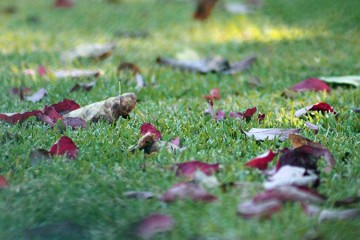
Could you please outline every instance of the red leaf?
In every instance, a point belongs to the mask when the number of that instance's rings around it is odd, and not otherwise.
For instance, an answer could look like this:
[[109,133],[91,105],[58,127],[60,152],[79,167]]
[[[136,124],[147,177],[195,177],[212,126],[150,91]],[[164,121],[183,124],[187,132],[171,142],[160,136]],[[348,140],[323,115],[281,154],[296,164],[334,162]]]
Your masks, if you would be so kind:
[[263,154],[253,159],[246,163],[246,167],[247,166],[260,169],[261,170],[266,170],[268,166],[268,162],[269,164],[277,154],[278,153],[274,153],[271,149]]
[[323,196],[316,192],[310,189],[305,187],[301,187],[291,186],[287,185],[289,186],[281,186],[270,190],[266,190],[256,195],[253,200],[255,203],[266,201],[273,199],[273,200],[286,201],[296,201],[314,203],[320,203],[324,202],[325,198]]
[[180,137],[177,137],[173,139],[169,142],[171,143],[178,147],[180,147]]
[[263,114],[258,114],[258,122],[260,122],[265,119],[265,116],[267,115]]
[[211,175],[219,171],[219,165],[218,163],[214,164],[210,164],[199,161],[191,161],[187,162],[181,163],[175,165],[174,167],[176,168],[176,176],[186,176],[192,178],[194,177],[195,172],[199,170],[206,174],[207,175]]
[[7,179],[3,176],[0,175],[0,189],[3,188],[4,188],[8,187],[8,183]]
[[139,223],[136,224],[136,235],[143,239],[151,239],[156,233],[169,231],[173,229],[175,223],[172,217],[167,215],[157,214],[152,214],[139,222]]
[[218,199],[214,196],[209,193],[203,188],[193,183],[188,182],[190,183],[181,182],[174,185],[169,189],[165,192],[161,198],[162,201],[168,202],[172,202],[178,199],[192,199],[193,201],[212,202]]
[[205,98],[207,100],[211,100],[215,99],[219,100],[220,98],[219,89],[217,88],[212,89],[210,90],[210,94],[208,95],[203,96],[203,98]]
[[46,66],[40,65],[37,70],[38,73],[41,77],[46,76],[47,72],[46,68],[44,67]]
[[6,114],[8,113],[2,114],[0,112],[0,120],[4,120],[9,123],[13,124],[16,123],[20,123],[24,121],[30,117],[35,116],[38,114],[41,114],[41,111],[37,110],[35,110],[30,112],[16,113],[12,113]]
[[295,113],[295,117],[299,117],[305,114],[310,111],[318,111],[323,113],[326,112],[330,112],[335,114],[335,115],[337,114],[332,107],[328,104],[324,102],[321,102],[314,104],[298,110]]
[[215,4],[216,4],[217,0],[198,0],[198,4],[197,5],[196,10],[193,15],[193,18],[202,21],[207,19],[210,15]]
[[267,139],[270,140],[277,138],[281,141],[282,141],[286,140],[289,136],[289,134],[292,134],[299,133],[300,129],[287,129],[267,128],[252,128],[249,132],[241,131],[248,137],[254,137],[256,141],[257,140],[262,140],[262,141]]
[[247,201],[242,203],[238,205],[237,210],[238,215],[239,215],[245,218],[262,217],[268,218],[272,216],[275,213],[279,211],[282,207],[282,202],[277,200],[272,199],[270,200],[257,203],[253,201]]
[[70,138],[65,136],[63,136],[50,148],[49,152],[53,155],[64,155],[67,157],[72,159],[77,157],[78,153],[78,148]]
[[55,7],[58,8],[71,8],[73,5],[74,4],[72,0],[56,0],[55,3]]
[[323,91],[330,92],[331,90],[329,86],[324,82],[317,78],[309,78],[291,87],[292,90],[297,92],[308,91]]
[[67,99],[64,99],[63,101],[56,104],[51,105],[55,110],[57,112],[62,115],[63,115],[69,112],[77,109],[80,108],[80,105],[75,102],[75,101]]
[[156,137],[155,136],[155,141],[156,141],[162,138],[160,131],[157,130],[155,126],[150,123],[145,123],[141,125],[140,132],[143,137],[146,133],[150,132],[150,133],[155,135]]
[[247,119],[245,120],[249,121],[253,115],[257,110],[257,108],[255,107],[251,108],[246,109],[244,113],[238,112],[231,112],[230,111],[229,116],[235,118]]

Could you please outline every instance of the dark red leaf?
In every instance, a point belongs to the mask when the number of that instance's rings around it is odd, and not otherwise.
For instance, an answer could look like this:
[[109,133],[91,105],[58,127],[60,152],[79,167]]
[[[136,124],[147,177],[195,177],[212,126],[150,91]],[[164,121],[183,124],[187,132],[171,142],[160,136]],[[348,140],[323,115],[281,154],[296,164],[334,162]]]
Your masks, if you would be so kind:
[[30,117],[35,116],[38,114],[41,114],[41,111],[37,110],[35,110],[30,112],[16,113],[9,113],[1,114],[0,112],[0,120],[5,120],[6,122],[14,124],[15,123],[20,123],[24,121]]
[[333,168],[335,164],[335,160],[331,153],[325,148],[320,148],[312,146],[306,145],[301,146],[295,149],[284,152],[280,157],[277,166],[277,170],[283,166],[287,165],[300,167],[304,168],[308,170],[313,170],[317,171],[317,162],[322,156],[327,163],[327,167],[325,168],[325,172],[329,172]]
[[203,188],[196,184],[188,182],[189,183],[182,182],[174,185],[169,189],[165,192],[161,198],[162,201],[168,202],[172,202],[176,200],[185,199],[192,199],[193,201],[212,202],[217,200],[217,197],[214,196],[209,193]]
[[246,109],[244,113],[238,112],[230,112],[229,115],[231,117],[245,119],[248,121],[250,120],[253,115],[257,110],[257,108],[255,107],[251,108]]
[[291,87],[292,90],[297,92],[308,91],[323,91],[330,92],[331,90],[329,86],[324,82],[317,78],[309,78]]
[[195,11],[193,15],[193,18],[202,21],[207,19],[210,15],[215,4],[216,4],[217,0],[198,0],[197,6]]
[[269,164],[277,154],[278,153],[274,153],[271,149],[263,154],[253,159],[246,163],[246,166],[260,169],[261,170],[266,170],[268,166],[268,162]]
[[36,93],[35,93],[31,96],[26,97],[25,99],[27,100],[35,103],[40,101],[48,94],[46,89],[44,88],[39,89]]
[[70,8],[72,7],[74,3],[73,4],[73,0],[56,0],[55,3],[55,7],[58,8]]
[[63,101],[56,104],[51,105],[55,110],[57,112],[62,115],[63,115],[69,112],[77,109],[80,108],[80,105],[75,102],[75,101],[67,99],[64,99]]
[[3,188],[4,188],[8,187],[8,183],[7,179],[3,176],[0,175],[0,189]]
[[260,122],[265,119],[265,116],[267,115],[263,114],[258,114],[258,121]]
[[248,132],[242,131],[246,136],[250,138],[254,136],[255,140],[260,140],[262,141],[267,139],[270,140],[277,138],[281,141],[283,141],[287,139],[289,135],[290,134],[294,134],[299,133],[300,129],[286,129],[268,128],[253,128]]
[[298,110],[295,113],[295,117],[299,117],[305,114],[310,111],[318,111],[323,113],[327,112],[334,113],[335,115],[337,114],[332,107],[328,104],[324,102],[320,102],[315,104],[314,104]]
[[211,175],[219,171],[219,165],[218,163],[214,164],[210,164],[199,161],[190,161],[188,162],[180,163],[175,165],[173,168],[176,168],[176,176],[186,176],[192,178],[193,178],[196,171],[201,171],[207,175]]
[[203,96],[203,98],[205,98],[207,100],[211,100],[215,99],[219,100],[220,98],[219,89],[217,88],[212,89],[210,90],[210,94],[208,95]]
[[139,223],[136,224],[136,228],[135,232],[140,238],[145,239],[150,239],[157,233],[164,232],[172,230],[175,224],[175,223],[172,217],[167,215],[157,214],[152,214],[139,222]]
[[77,147],[71,139],[71,138],[64,136],[63,136],[50,148],[49,153],[56,156],[57,155],[64,155],[67,157],[72,159],[77,157],[78,153],[78,149]]
[[156,137],[155,136],[155,141],[156,141],[162,138],[160,131],[157,130],[155,126],[150,123],[145,123],[141,125],[140,132],[143,137],[146,133],[150,132],[150,133],[155,135]]
[[288,186],[280,186],[276,188],[268,190],[266,190],[256,195],[253,200],[255,203],[260,202],[267,201],[272,199],[282,201],[296,201],[314,203],[320,203],[324,202],[325,198],[323,196],[316,192],[306,187],[302,187],[292,186],[286,185]]
[[255,217],[260,218],[267,218],[271,217],[274,213],[278,212],[282,207],[282,202],[278,200],[272,199],[269,200],[256,203],[256,202],[250,200],[242,203],[238,205],[237,210],[237,214],[245,218],[251,218]]

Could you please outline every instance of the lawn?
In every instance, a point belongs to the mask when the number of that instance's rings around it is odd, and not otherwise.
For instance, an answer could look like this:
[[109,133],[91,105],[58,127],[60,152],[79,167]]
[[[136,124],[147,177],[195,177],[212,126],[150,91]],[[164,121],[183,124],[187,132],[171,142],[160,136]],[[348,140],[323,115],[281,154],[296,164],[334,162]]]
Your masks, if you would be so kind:
[[[331,92],[308,92],[292,94],[291,98],[282,97],[282,93],[293,85],[309,77],[360,75],[360,1],[311,0],[264,0],[264,6],[252,14],[230,15],[219,5],[206,22],[192,20],[194,5],[189,1],[161,0],[125,0],[118,4],[110,4],[100,0],[78,0],[72,9],[54,9],[50,0],[2,0],[0,4],[0,113],[40,109],[68,98],[84,106],[119,94],[119,78],[121,78],[121,92],[135,92],[138,103],[128,119],[120,119],[112,124],[102,121],[88,125],[85,129],[73,130],[69,128],[62,132],[32,118],[20,124],[0,123],[0,174],[7,178],[10,186],[0,190],[0,239],[24,239],[25,230],[54,223],[69,221],[85,228],[87,239],[129,239],[134,237],[129,233],[132,225],[152,213],[169,214],[175,219],[175,228],[170,232],[156,235],[155,239],[298,239],[314,234],[320,239],[357,239],[360,235],[360,220],[318,222],[316,218],[307,217],[298,203],[290,203],[269,219],[245,219],[236,215],[237,204],[255,195],[265,176],[260,171],[244,166],[247,161],[270,149],[274,151],[290,146],[289,141],[269,140],[259,142],[245,136],[240,129],[247,131],[253,128],[302,128],[301,135],[325,146],[335,157],[336,165],[329,174],[321,173],[321,183],[317,190],[328,197],[323,207],[334,208],[335,200],[360,195],[360,115],[351,110],[360,106],[360,88],[331,85]],[[128,199],[122,195],[126,191],[143,190],[161,194],[180,180],[170,169],[173,164],[188,161],[194,159],[209,163],[220,163],[221,169],[216,175],[220,183],[247,183],[224,192],[219,188],[209,189],[219,200],[210,204],[185,200],[167,203],[155,199],[145,200]],[[176,70],[156,64],[156,57],[174,57],[192,50],[202,57],[221,55],[232,63],[251,55],[257,55],[257,62],[247,71],[230,76],[214,74],[203,75]],[[24,69],[36,69],[40,64],[51,70],[79,68],[90,69],[102,69],[104,73],[91,91],[68,92],[77,80],[69,78],[60,80],[23,74]],[[128,148],[140,139],[140,125],[150,121],[162,134],[162,140],[169,141],[178,135],[187,150],[175,154],[164,149],[147,156],[141,151],[129,152]],[[112,42],[117,44],[112,56],[102,61],[85,60],[65,63],[60,60],[61,53],[82,43],[103,43]],[[241,111],[254,106],[267,117],[261,122],[228,118],[218,122],[202,112],[209,106],[203,98],[212,88],[220,88],[221,99],[214,102],[214,108],[226,111]],[[74,161],[60,156],[33,166],[29,160],[30,152],[37,148],[47,149],[63,135],[70,137],[79,148],[79,155]],[[39,103],[21,101],[8,93],[11,88],[25,86],[35,91],[44,86],[49,94]],[[294,117],[294,111],[320,101],[329,103],[340,114],[316,114],[306,120]],[[124,61],[137,64],[148,84],[146,88],[136,91],[136,81],[127,73],[117,74],[117,66]],[[127,32],[147,31],[148,38],[128,38],[116,35],[118,31]],[[305,120],[320,126],[318,134],[305,127]],[[261,80],[261,86],[255,87],[247,83],[253,76]],[[14,5],[18,10],[11,14],[1,9]],[[359,202],[352,207],[360,208]]]

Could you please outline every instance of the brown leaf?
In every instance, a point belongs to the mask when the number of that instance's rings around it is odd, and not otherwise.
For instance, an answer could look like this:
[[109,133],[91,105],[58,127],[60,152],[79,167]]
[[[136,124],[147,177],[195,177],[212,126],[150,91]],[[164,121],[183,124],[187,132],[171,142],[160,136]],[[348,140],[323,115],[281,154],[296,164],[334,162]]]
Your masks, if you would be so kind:
[[320,143],[314,142],[309,139],[306,138],[300,135],[294,134],[289,134],[289,139],[292,146],[295,149],[305,145],[314,147],[318,148],[325,149]]
[[111,122],[117,121],[119,117],[127,117],[130,113],[136,106],[136,97],[134,93],[126,93],[116,97],[112,97],[100,102],[96,102],[80,108],[76,110],[70,112],[63,117],[78,117],[83,119],[87,121],[97,122],[101,119]]
[[213,8],[217,2],[219,0],[198,0],[197,6],[195,11],[193,15],[193,18],[201,21],[205,20],[209,17],[211,13]]

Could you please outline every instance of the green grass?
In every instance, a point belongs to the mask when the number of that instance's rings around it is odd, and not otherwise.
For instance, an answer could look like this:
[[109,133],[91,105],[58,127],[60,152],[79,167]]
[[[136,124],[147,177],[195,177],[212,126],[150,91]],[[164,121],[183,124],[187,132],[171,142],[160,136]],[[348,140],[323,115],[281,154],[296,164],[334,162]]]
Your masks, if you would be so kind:
[[[195,159],[211,163],[218,162],[223,166],[218,176],[220,182],[260,182],[264,179],[260,173],[243,167],[246,161],[267,150],[289,147],[290,142],[266,141],[259,143],[242,135],[240,128],[247,130],[253,127],[284,128],[294,127],[303,129],[303,135],[326,146],[334,155],[337,165],[329,175],[322,175],[319,191],[329,197],[326,206],[331,207],[335,200],[360,193],[360,115],[350,110],[360,105],[360,89],[345,87],[332,88],[331,94],[309,92],[296,95],[293,100],[280,97],[283,90],[308,77],[317,76],[358,75],[360,71],[360,30],[360,2],[355,0],[339,1],[334,0],[302,1],[270,0],[256,13],[244,16],[229,15],[220,8],[216,9],[208,21],[201,23],[191,20],[193,5],[184,1],[156,0],[152,1],[130,0],[118,5],[107,4],[99,0],[77,1],[74,8],[67,10],[50,8],[52,1],[40,0],[6,0],[0,2],[0,7],[16,6],[18,11],[12,15],[0,13],[0,112],[14,112],[35,109],[69,98],[83,105],[117,95],[118,87],[117,66],[122,60],[137,63],[148,82],[154,77],[158,87],[151,86],[136,93],[139,101],[129,120],[122,119],[111,125],[104,122],[89,125],[86,129],[74,131],[68,129],[64,134],[72,138],[80,150],[78,158],[73,161],[60,157],[36,166],[30,166],[29,155],[34,148],[48,148],[61,136],[60,132],[34,120],[15,125],[0,123],[0,175],[6,176],[10,183],[9,188],[0,190],[0,239],[23,239],[23,229],[69,220],[87,228],[91,239],[122,239],[131,224],[151,213],[157,212],[172,215],[177,223],[174,231],[156,237],[160,239],[238,239],[301,239],[309,231],[315,229],[323,239],[356,239],[360,233],[360,220],[318,223],[304,215],[298,204],[289,204],[270,220],[246,220],[236,216],[236,205],[245,199],[240,188],[224,193],[218,188],[210,191],[220,198],[216,203],[206,204],[183,201],[167,204],[156,200],[140,201],[126,199],[121,195],[128,190],[145,190],[160,194],[179,180],[169,169],[172,164]],[[157,56],[171,57],[186,49],[191,49],[203,56],[221,55],[233,62],[255,53],[259,61],[247,72],[232,76],[200,75],[176,71],[154,64]],[[92,91],[68,93],[75,81],[70,79],[58,81],[26,77],[21,72],[26,68],[36,68],[41,63],[50,69],[69,68],[100,68],[106,72]],[[175,155],[164,150],[149,157],[140,152],[130,153],[126,149],[137,142],[140,136],[139,129],[143,122],[152,122],[161,132],[165,141],[179,135],[187,150],[181,154]],[[220,88],[222,99],[214,104],[217,109],[239,111],[254,106],[267,115],[262,124],[252,120],[248,123],[232,119],[216,122],[201,114],[208,104],[201,97],[216,87]],[[60,60],[60,53],[82,43],[102,43],[114,41],[118,45],[112,57],[102,62],[83,61],[64,65]],[[305,121],[292,117],[295,110],[319,101],[326,101],[340,113],[337,118],[330,115],[316,115],[311,121],[321,126],[319,134],[315,135],[303,125]],[[16,99],[8,94],[8,89],[22,84],[35,89],[45,87],[50,93],[42,102],[34,104]],[[150,37],[143,39],[126,39],[113,36],[117,30],[149,32]],[[245,83],[250,77],[259,77],[263,87],[253,88]],[[122,92],[135,91],[135,82],[130,80],[122,85]],[[27,22],[28,18],[35,16],[41,20],[38,24]],[[348,162],[341,160],[349,152]]]

